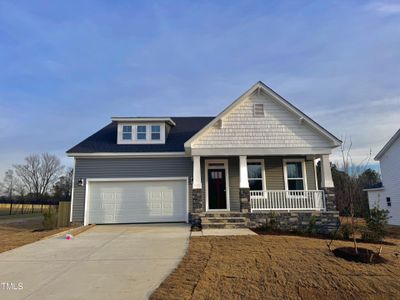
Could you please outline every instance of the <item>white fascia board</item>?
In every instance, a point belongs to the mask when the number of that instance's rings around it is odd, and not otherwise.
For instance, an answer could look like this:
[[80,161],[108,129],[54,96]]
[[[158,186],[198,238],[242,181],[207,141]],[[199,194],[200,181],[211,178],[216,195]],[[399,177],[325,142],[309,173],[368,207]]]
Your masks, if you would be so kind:
[[392,137],[384,146],[380,151],[375,157],[374,160],[380,160],[382,157],[387,151],[396,141],[399,137],[400,139],[400,128]]
[[298,116],[302,118],[312,127],[333,142],[332,148],[336,148],[336,147],[341,145],[342,141],[337,138],[301,111],[262,82],[260,81],[251,87],[251,88],[238,98],[217,116],[209,123],[198,132],[192,137],[184,144],[185,148],[190,148],[193,141],[200,137],[204,133],[212,126],[235,108],[239,104],[243,101],[249,96],[256,91],[260,89],[272,97],[287,109]]
[[239,156],[243,155],[252,156],[276,156],[289,155],[293,156],[298,155],[316,155],[331,154],[331,148],[212,148],[191,148],[191,155],[193,156],[197,155],[202,156]]
[[139,157],[155,157],[153,158],[160,157],[182,157],[189,156],[184,152],[164,152],[166,153],[160,152],[146,152],[140,153],[136,152],[116,153],[104,152],[106,153],[98,152],[96,153],[67,153],[67,156],[72,157],[111,157],[115,158],[122,157],[120,158]]
[[368,191],[366,192],[371,191],[379,191],[384,190],[384,187],[381,187],[377,188],[368,188],[362,190],[364,191]]
[[112,121],[121,122],[166,122],[172,125],[173,126],[177,125],[176,124],[171,118],[149,117],[142,117],[144,118],[138,117],[112,117],[111,119]]

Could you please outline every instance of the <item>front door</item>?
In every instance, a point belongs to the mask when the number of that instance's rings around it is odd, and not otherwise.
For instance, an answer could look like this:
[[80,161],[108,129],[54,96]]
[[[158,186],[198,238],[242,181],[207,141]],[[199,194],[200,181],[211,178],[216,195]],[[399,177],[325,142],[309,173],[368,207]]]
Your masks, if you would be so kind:
[[208,209],[213,210],[227,210],[226,191],[225,169],[208,169]]

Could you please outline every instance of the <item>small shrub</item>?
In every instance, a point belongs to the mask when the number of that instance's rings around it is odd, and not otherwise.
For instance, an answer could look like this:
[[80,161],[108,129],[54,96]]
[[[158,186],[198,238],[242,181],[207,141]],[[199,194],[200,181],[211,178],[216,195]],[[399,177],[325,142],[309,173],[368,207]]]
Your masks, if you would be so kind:
[[269,220],[267,218],[267,223],[269,223],[269,226],[273,232],[274,231],[279,230],[279,224],[276,218],[276,215],[273,211],[270,215]]
[[352,231],[351,224],[342,224],[338,232],[339,232],[341,236],[340,238],[345,240],[349,240],[352,234]]
[[333,239],[331,240],[338,239],[343,239],[343,235],[341,231],[339,230],[335,231],[337,232],[331,232],[328,234],[329,238]]
[[57,209],[50,207],[48,211],[44,212],[43,215],[44,218],[42,224],[44,228],[48,230],[53,229],[57,227]]
[[387,233],[386,226],[388,222],[389,216],[388,217],[389,212],[378,207],[374,207],[374,208],[370,210],[370,214],[366,220],[367,224],[367,227],[361,231],[362,235],[362,239],[369,242],[378,242],[383,240]]
[[367,228],[366,228],[361,231],[361,239],[366,242],[372,242],[372,243],[381,241],[382,239],[378,234],[372,231]]
[[312,233],[316,233],[316,226],[317,218],[316,216],[312,216],[310,219],[307,230],[307,233],[312,234]]
[[267,222],[257,227],[257,229],[263,232],[269,232],[271,231],[271,227],[267,221],[265,221]]
[[276,219],[276,215],[275,213],[271,213],[265,220],[265,223],[257,227],[257,229],[263,232],[268,232],[275,231],[279,230],[279,224],[277,220]]

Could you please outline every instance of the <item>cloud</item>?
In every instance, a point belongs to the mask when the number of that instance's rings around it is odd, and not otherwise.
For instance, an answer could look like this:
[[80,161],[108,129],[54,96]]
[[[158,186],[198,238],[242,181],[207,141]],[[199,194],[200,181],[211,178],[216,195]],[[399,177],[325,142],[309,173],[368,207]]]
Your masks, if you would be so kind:
[[[400,107],[400,97],[378,99],[361,103],[347,105],[343,104],[336,108],[328,109],[321,111],[316,111],[311,115],[318,120],[323,120],[323,124],[343,140],[347,139],[348,143],[351,139],[353,145],[351,153],[353,162],[357,164],[366,160],[371,154],[371,163],[374,163],[373,158],[390,138],[399,128],[398,122]],[[340,161],[340,151],[337,149],[333,151],[332,161]]]
[[377,2],[373,2],[365,6],[366,9],[372,11],[378,12],[378,13],[387,15],[400,14],[400,5],[399,3],[383,1],[379,1]]

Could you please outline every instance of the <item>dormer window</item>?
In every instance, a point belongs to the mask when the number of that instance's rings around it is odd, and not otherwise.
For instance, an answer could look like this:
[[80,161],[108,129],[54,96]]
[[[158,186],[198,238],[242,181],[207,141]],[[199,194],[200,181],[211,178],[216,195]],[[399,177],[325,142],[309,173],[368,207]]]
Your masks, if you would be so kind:
[[123,135],[123,140],[131,140],[132,138],[132,126],[126,125],[123,126],[123,130],[122,137]]
[[154,140],[160,140],[161,138],[161,130],[160,125],[152,125],[151,128],[151,139]]
[[147,126],[145,125],[138,125],[137,128],[137,140],[146,140],[146,136]]
[[170,118],[156,117],[152,118],[118,117],[112,118],[113,122],[117,122],[117,144],[127,145],[130,144],[165,144],[168,134],[172,128],[176,125],[174,121]]

